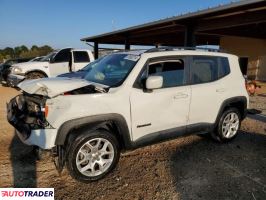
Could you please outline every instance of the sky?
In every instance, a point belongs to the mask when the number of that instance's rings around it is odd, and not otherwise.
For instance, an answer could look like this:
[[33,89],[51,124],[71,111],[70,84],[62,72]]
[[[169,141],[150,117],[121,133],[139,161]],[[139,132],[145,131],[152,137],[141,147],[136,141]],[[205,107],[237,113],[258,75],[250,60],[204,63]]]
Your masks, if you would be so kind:
[[81,38],[95,35],[149,22],[203,9],[232,2],[227,0],[129,0],[131,1],[123,0],[43,0],[0,0],[0,48],[13,47],[23,45],[30,47],[33,45],[49,45],[56,49],[65,47],[84,48],[88,48],[88,45],[80,41]]

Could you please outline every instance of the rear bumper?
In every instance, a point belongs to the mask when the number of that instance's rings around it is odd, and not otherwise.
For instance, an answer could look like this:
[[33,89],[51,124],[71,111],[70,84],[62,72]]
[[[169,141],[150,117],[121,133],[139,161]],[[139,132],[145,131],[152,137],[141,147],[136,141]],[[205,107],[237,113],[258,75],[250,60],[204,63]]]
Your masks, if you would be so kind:
[[7,82],[10,86],[15,87],[21,82],[25,79],[25,76],[17,75],[9,74],[7,80]]

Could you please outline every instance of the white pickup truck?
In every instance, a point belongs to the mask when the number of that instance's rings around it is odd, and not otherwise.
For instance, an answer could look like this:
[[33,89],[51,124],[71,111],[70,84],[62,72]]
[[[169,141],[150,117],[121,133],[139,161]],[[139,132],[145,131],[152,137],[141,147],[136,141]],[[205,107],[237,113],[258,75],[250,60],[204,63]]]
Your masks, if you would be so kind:
[[47,77],[54,77],[60,74],[79,70],[94,60],[94,56],[90,50],[81,49],[65,48],[58,51],[55,51],[49,54],[37,62],[33,62],[21,63],[13,65],[7,81],[10,86],[15,86],[22,81],[26,79],[35,79]]

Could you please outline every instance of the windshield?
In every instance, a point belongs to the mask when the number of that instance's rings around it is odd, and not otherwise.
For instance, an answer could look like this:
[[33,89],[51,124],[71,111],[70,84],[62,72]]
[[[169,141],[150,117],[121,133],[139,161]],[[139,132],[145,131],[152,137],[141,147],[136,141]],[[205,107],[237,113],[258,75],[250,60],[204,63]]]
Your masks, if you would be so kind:
[[88,81],[94,82],[106,85],[112,87],[118,86],[121,85],[126,77],[135,65],[139,59],[141,57],[137,55],[125,54],[120,53],[122,54],[114,54],[108,55],[101,59],[96,65],[91,68],[86,75],[85,79]]
[[52,52],[50,53],[46,56],[41,59],[40,61],[43,62],[47,62],[52,58],[54,57],[57,52]]
[[40,61],[45,57],[41,56],[43,57],[36,57],[30,60],[29,61],[29,62],[33,62]]
[[101,60],[105,57],[100,57],[102,58],[99,58],[96,60],[90,63],[81,69],[80,71],[89,71],[90,70],[98,64],[100,60]]

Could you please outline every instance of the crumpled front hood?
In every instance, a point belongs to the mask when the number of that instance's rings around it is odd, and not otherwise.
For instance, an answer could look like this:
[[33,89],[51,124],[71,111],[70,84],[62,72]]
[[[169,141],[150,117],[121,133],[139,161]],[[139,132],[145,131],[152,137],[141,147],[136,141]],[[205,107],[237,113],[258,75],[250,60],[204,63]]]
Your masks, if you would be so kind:
[[22,82],[18,85],[19,88],[26,92],[30,94],[35,94],[45,96],[47,96],[51,98],[66,92],[70,91],[92,84],[84,79],[74,79],[57,77],[55,78],[45,78],[33,80],[26,80]]

